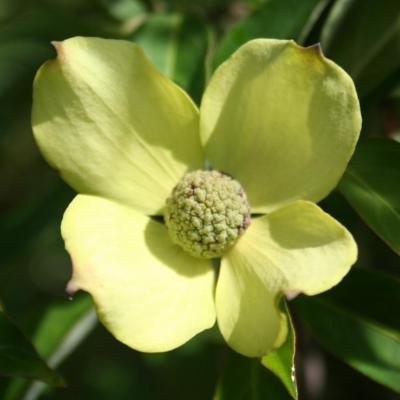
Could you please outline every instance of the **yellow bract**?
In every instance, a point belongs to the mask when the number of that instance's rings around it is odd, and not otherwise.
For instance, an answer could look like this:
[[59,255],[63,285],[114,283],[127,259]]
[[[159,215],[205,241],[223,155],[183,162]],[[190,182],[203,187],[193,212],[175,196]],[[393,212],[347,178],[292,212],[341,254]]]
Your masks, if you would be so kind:
[[70,290],[84,289],[93,295],[100,318],[119,340],[132,347],[145,352],[153,352],[166,351],[181,345],[197,333],[212,326],[215,321],[215,314],[213,296],[215,273],[209,261],[196,259],[185,253],[170,241],[165,227],[132,209],[114,202],[94,196],[78,195],[67,209],[62,224],[62,234],[65,240],[66,248],[71,255],[73,266],[73,276],[69,286]]
[[[333,189],[345,169],[359,135],[361,120],[358,101],[352,81],[343,70],[322,56],[318,47],[302,48],[290,41],[259,39],[245,44],[216,71],[205,93],[199,113],[192,101],[183,91],[156,70],[137,46],[128,42],[90,38],[73,38],[56,45],[58,57],[40,68],[34,83],[33,128],[36,140],[45,157],[79,193],[67,210],[62,223],[62,234],[73,263],[73,274],[69,290],[85,289],[93,296],[101,322],[120,340],[135,349],[149,352],[170,350],[189,340],[195,334],[212,326],[216,319],[223,335],[232,348],[246,356],[261,356],[284,341],[286,322],[276,305],[283,292],[319,293],[330,288],[342,279],[356,259],[356,244],[346,229],[308,200],[319,201]],[[194,258],[172,243],[164,225],[147,216],[161,214],[167,197],[186,172],[204,168],[203,152],[214,168],[233,175],[247,191],[252,213],[270,213],[256,218],[235,245],[222,258],[219,278],[208,261]]]
[[[357,257],[357,249],[353,237],[343,226],[313,203],[304,201],[296,201],[282,208],[255,220],[243,241],[247,243],[252,242],[255,248],[253,254],[259,253],[259,257],[263,257],[266,264],[271,265],[271,268],[277,268],[283,277],[284,282],[280,289],[289,292],[300,292],[310,295],[314,295],[329,289],[338,283],[348,272]],[[247,257],[251,260],[253,256],[247,253]]]
[[361,124],[358,100],[352,80],[342,69],[322,56],[318,47],[303,48],[290,41],[258,39],[244,45],[217,69],[207,88],[201,104],[200,119],[200,131],[206,154],[213,168],[228,172],[243,185],[254,212],[262,213],[270,211],[297,199],[320,201],[335,187],[344,171],[357,141]]
[[185,172],[203,167],[203,159],[198,134],[198,110],[191,100],[180,88],[160,74],[149,62],[140,48],[130,42],[78,37],[56,44],[57,59],[44,64],[35,77],[32,122],[36,141],[47,160],[60,171],[65,180],[78,192],[97,195],[116,200],[148,214],[160,214],[166,199],[177,182]]
[[316,294],[329,289],[342,279],[356,259],[357,251],[354,240],[349,232],[335,220],[313,203],[302,201],[297,201],[274,212],[254,220],[239,242],[223,259],[216,294],[216,302],[218,323],[223,335],[232,348],[243,354],[250,356],[262,356],[274,347],[281,326],[279,313],[275,303],[278,294],[282,291],[291,293],[296,292],[303,292],[307,294]]

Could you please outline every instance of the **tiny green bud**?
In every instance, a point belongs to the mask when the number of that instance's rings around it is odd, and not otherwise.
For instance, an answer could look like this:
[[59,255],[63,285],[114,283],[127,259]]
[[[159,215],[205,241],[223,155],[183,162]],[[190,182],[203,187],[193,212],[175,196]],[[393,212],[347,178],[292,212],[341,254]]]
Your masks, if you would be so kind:
[[206,171],[199,170],[186,174],[173,190],[172,194],[167,200],[164,215],[165,222],[172,241],[180,246],[193,256],[201,258],[212,258],[221,256],[227,249],[233,245],[239,236],[250,224],[250,211],[246,196],[242,187],[238,182],[227,175],[217,171]]

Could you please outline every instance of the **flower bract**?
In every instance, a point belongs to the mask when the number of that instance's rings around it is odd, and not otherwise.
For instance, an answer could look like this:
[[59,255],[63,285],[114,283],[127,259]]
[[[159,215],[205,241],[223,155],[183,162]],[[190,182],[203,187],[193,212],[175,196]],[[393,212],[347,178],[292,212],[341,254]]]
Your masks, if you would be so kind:
[[[78,193],[64,214],[61,231],[74,268],[68,290],[82,289],[92,294],[99,318],[116,338],[135,349],[147,352],[167,351],[179,346],[217,321],[223,337],[234,350],[251,357],[261,356],[280,344],[286,331],[286,322],[278,307],[278,300],[283,293],[298,292],[313,295],[329,289],[342,279],[356,260],[357,248],[351,234],[338,222],[315,204],[331,192],[341,177],[354,150],[361,126],[360,108],[353,82],[341,68],[323,56],[318,46],[304,48],[285,40],[258,39],[246,43],[216,70],[204,93],[199,110],[184,91],[155,69],[137,45],[123,41],[76,37],[56,44],[57,58],[42,65],[35,78],[32,120],[35,138],[45,158]],[[208,257],[221,256],[220,269],[216,269]],[[153,217],[165,215],[166,225]],[[213,172],[206,171],[205,165],[211,165]]]

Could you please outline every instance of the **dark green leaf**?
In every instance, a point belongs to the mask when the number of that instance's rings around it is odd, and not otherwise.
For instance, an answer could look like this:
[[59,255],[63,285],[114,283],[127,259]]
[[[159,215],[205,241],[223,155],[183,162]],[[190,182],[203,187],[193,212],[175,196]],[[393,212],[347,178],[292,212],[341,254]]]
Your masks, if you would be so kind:
[[[4,249],[1,253],[0,258],[2,264],[0,267],[6,267],[9,261],[20,254],[21,250],[27,251],[33,242],[37,239],[38,233],[54,221],[59,222],[63,211],[66,207],[68,203],[73,197],[73,192],[63,183],[54,179],[45,181],[46,184],[41,193],[33,190],[24,192],[26,199],[25,203],[19,204],[16,210],[3,217],[0,223],[0,236]],[[40,171],[34,171],[32,164],[30,176],[34,179],[38,178]],[[42,179],[44,178],[44,174],[42,174]]]
[[400,327],[397,310],[400,306],[400,280],[369,271],[355,269],[348,276],[341,285],[326,294],[312,297],[301,296],[293,301],[295,311],[311,330],[320,343],[328,350],[360,372],[400,393]]
[[[89,295],[81,293],[74,299],[70,301],[63,301],[49,306],[40,321],[33,336],[33,342],[41,356],[47,360],[50,366],[55,367],[59,366],[79,345],[93,329],[96,325],[96,317],[92,307],[92,302]],[[40,394],[45,386],[37,383],[31,385],[25,381],[16,379],[12,382],[5,393],[4,400],[20,399],[23,393],[35,393]]]
[[22,377],[30,379],[38,379],[53,385],[58,385],[62,384],[62,380],[56,373],[52,371],[40,357],[32,345],[22,333],[5,315],[1,310],[0,313],[0,375],[11,377]]
[[[47,359],[55,357],[55,353],[59,350],[60,346],[72,332],[79,330],[86,327],[94,327],[95,318],[92,306],[92,301],[88,295],[82,293],[70,301],[62,301],[49,307],[42,318],[38,327],[35,332],[32,340],[40,354]],[[80,344],[76,341],[70,344],[74,346]],[[81,341],[87,335],[80,336]],[[54,364],[54,359],[51,363]]]
[[339,190],[370,227],[394,250],[400,255],[400,144],[392,140],[378,139],[368,139],[360,142],[347,170],[339,185]]
[[293,0],[271,0],[263,4],[254,12],[241,20],[228,31],[223,38],[216,52],[213,65],[216,67],[227,58],[240,46],[251,39],[260,38],[293,39],[300,43],[303,42],[326,5],[329,2],[325,0],[304,0],[300,2]]
[[0,74],[3,78],[0,82],[0,97],[1,97],[23,78],[32,74],[43,62],[45,60],[52,57],[52,50],[50,45],[46,43],[42,43],[31,39],[19,39],[8,42],[0,42]]
[[294,361],[295,353],[295,332],[289,311],[285,302],[284,309],[288,322],[288,334],[284,344],[276,350],[268,354],[261,359],[261,363],[278,377],[282,382],[290,394],[294,399],[298,399],[297,385],[295,375],[295,365]]
[[48,44],[52,40],[64,40],[70,36],[79,34],[84,35],[95,34],[102,31],[100,27],[94,28],[88,23],[88,19],[79,19],[74,14],[68,13],[66,9],[62,9],[55,7],[38,7],[19,14],[5,25],[0,27],[0,41],[6,41],[24,39],[38,40]]
[[142,28],[138,30],[133,39],[136,43],[144,49],[147,55],[155,66],[166,76],[174,81],[192,95],[198,101],[204,88],[205,80],[205,58],[207,50],[209,38],[209,33],[206,25],[196,18],[179,14],[154,14],[147,21]]
[[63,40],[69,37],[77,35],[98,35],[102,33],[99,29],[89,26],[87,20],[83,23],[75,17],[67,13],[63,13],[51,8],[42,8],[38,7],[33,11],[28,11],[19,15],[0,28],[0,75],[2,78],[0,82],[0,99],[8,90],[13,89],[13,96],[15,96],[15,90],[14,85],[18,84],[18,86],[28,83],[29,87],[32,85],[32,80],[36,71],[43,62],[55,56],[55,52],[51,46],[50,42],[54,40]]
[[[344,307],[363,318],[383,326],[400,334],[400,319],[392,307],[400,306],[400,279],[394,277],[371,269],[357,268],[353,268],[344,280],[338,286],[324,294],[323,297],[341,307]],[[386,306],[390,303],[391,307]]]
[[233,352],[228,352],[225,367],[222,377],[219,382],[214,396],[214,400],[246,400],[250,399],[255,400],[267,399],[280,400],[290,400],[291,398],[287,391],[278,378],[271,372],[262,366],[258,359],[253,359],[247,358]]
[[382,6],[378,6],[376,0],[337,0],[330,12],[321,34],[321,43],[325,53],[344,68],[355,80],[358,91],[361,96],[368,94],[386,79],[396,72],[400,67],[400,8],[398,0],[386,0]]
[[22,0],[2,0],[0,3],[0,22],[2,23],[12,17],[15,12],[17,12],[18,9],[21,5]]

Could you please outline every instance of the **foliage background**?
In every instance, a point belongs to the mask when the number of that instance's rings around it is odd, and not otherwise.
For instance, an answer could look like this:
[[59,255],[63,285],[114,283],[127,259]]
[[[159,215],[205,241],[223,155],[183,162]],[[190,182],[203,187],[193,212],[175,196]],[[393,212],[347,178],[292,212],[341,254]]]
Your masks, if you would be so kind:
[[[290,378],[292,349],[291,343],[272,360],[262,360],[274,373],[256,360],[250,360],[232,353],[222,342],[216,329],[204,332],[179,349],[168,353],[148,355],[136,352],[119,343],[96,322],[89,297],[82,293],[69,300],[64,289],[70,274],[70,263],[59,234],[59,225],[63,211],[74,194],[43,161],[33,141],[30,125],[31,87],[34,73],[43,62],[55,55],[49,41],[80,35],[127,39],[139,43],[161,71],[186,89],[197,102],[212,71],[242,43],[254,37],[291,38],[304,45],[321,42],[324,53],[348,71],[355,81],[362,105],[363,119],[362,139],[355,156],[337,189],[321,205],[352,231],[359,246],[359,260],[355,268],[338,287],[325,294],[310,298],[301,296],[289,303],[297,336],[296,371],[300,399],[398,399],[400,391],[400,262],[400,100],[400,4],[398,0],[241,0],[177,0],[171,1],[141,0],[0,0],[0,298],[6,315],[0,311],[0,398],[5,400],[26,399],[221,399],[283,399],[298,398]],[[39,357],[38,353],[57,372],[53,372]],[[45,385],[29,378],[45,380]]]

